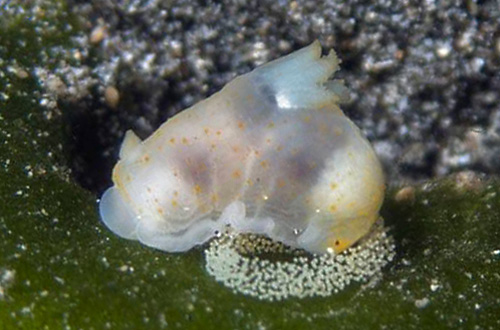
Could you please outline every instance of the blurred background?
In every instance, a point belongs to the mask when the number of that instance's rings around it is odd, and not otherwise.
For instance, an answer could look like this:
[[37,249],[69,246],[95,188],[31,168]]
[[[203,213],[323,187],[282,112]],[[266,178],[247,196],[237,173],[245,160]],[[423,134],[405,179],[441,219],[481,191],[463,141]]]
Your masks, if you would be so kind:
[[497,0],[403,1],[398,0],[366,1],[286,1],[282,0],[243,1],[100,1],[69,1],[68,5],[82,31],[73,36],[69,60],[36,71],[38,80],[69,120],[68,135],[72,172],[80,184],[98,194],[110,184],[110,175],[125,131],[132,128],[142,139],[148,136],[166,119],[217,91],[234,77],[319,39],[325,50],[333,47],[343,62],[336,77],[344,80],[350,91],[350,99],[342,108],[366,134],[384,164],[389,184],[408,183],[464,170],[472,170],[488,174],[500,172],[500,6]]

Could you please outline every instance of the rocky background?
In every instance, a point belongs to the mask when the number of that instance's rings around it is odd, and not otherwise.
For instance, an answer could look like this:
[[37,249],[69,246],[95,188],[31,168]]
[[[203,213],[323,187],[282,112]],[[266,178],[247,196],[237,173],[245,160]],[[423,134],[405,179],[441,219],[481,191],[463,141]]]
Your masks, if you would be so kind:
[[375,4],[369,1],[225,1],[221,3],[208,1],[135,1],[70,1],[71,10],[78,16],[83,31],[74,38],[76,65],[64,65],[39,75],[40,82],[54,93],[59,105],[71,109],[71,145],[73,174],[84,187],[99,192],[109,184],[109,174],[124,132],[131,128],[145,138],[172,115],[217,91],[235,76],[319,39],[325,49],[334,48],[343,62],[338,77],[344,79],[351,92],[351,99],[343,108],[372,141],[385,166],[390,183],[405,182],[445,175],[458,170],[470,169],[487,173],[500,173],[500,9],[498,1],[379,1]]

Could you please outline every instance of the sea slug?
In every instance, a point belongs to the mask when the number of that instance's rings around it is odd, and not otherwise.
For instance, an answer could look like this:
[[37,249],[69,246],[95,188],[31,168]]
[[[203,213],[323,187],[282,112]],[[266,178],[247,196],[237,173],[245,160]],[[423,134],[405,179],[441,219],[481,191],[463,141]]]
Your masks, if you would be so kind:
[[333,50],[326,56],[321,56],[321,44],[317,41],[306,47],[235,78],[219,92],[168,120],[151,136],[142,142],[132,131],[127,131],[113,175],[114,186],[105,191],[100,202],[101,218],[108,228],[121,237],[137,240],[148,246],[171,252],[185,251],[206,242],[229,226],[237,232],[261,234],[293,248],[300,248],[313,253],[342,252],[368,233],[377,219],[384,194],[384,178],[380,163],[369,143],[351,120],[347,118],[338,106],[347,91],[341,82],[329,79],[338,68],[338,60]]

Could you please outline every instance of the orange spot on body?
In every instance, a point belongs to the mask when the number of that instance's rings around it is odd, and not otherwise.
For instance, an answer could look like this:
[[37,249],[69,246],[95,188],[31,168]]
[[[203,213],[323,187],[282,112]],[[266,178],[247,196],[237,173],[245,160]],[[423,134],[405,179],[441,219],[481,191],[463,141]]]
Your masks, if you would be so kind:
[[240,178],[241,176],[241,172],[240,170],[236,170],[232,173],[232,177],[236,179]]
[[216,194],[212,194],[210,198],[213,203],[216,203],[218,200],[218,195]]
[[182,143],[184,144],[188,144],[188,139],[185,137],[182,138]]
[[343,252],[346,249],[352,244],[349,240],[343,239],[333,238],[328,241],[328,246],[332,248],[336,254]]
[[172,144],[175,144],[176,139],[174,138],[172,138],[168,141]]
[[202,193],[202,189],[200,185],[196,184],[193,189],[194,193],[197,195],[201,193]]
[[261,161],[260,164],[263,168],[268,168],[269,165],[267,161],[265,160],[263,161]]
[[245,124],[241,121],[238,122],[238,127],[240,130],[244,130],[245,128]]

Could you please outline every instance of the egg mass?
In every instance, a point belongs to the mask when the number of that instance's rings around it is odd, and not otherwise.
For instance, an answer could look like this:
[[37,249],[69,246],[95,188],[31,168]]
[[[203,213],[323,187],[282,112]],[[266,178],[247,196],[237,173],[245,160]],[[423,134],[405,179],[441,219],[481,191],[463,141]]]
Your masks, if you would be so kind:
[[313,253],[342,252],[368,233],[377,219],[384,193],[384,179],[380,163],[369,143],[354,124],[343,113],[338,105],[347,92],[341,81],[328,80],[338,68],[338,60],[333,50],[326,56],[321,56],[321,46],[317,40],[311,45],[235,78],[216,94],[171,118],[143,142],[131,131],[127,131],[112,178],[114,185],[103,194],[99,207],[102,220],[111,231],[124,238],[138,240],[146,245],[169,252],[185,251],[204,243],[229,226],[237,232],[259,234],[294,248],[300,248]]

